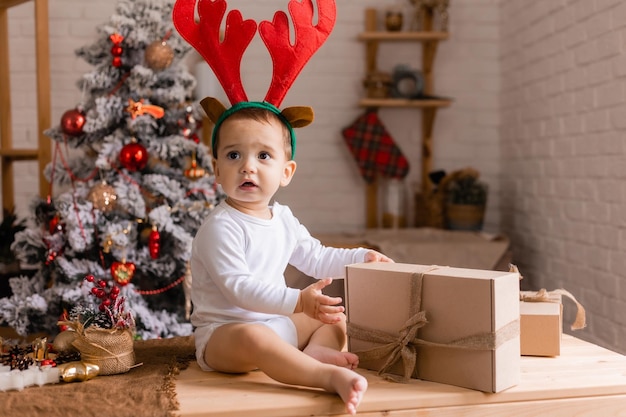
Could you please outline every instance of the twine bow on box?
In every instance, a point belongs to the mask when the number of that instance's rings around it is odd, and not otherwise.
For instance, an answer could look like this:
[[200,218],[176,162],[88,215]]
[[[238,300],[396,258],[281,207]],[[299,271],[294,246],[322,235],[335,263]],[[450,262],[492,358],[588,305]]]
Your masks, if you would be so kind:
[[571,330],[578,330],[586,327],[586,313],[584,308],[571,293],[564,289],[559,289],[551,291],[547,291],[546,289],[540,289],[538,292],[526,291],[520,293],[520,301],[529,302],[542,302],[559,303],[562,301],[558,298],[553,297],[556,296],[565,296],[574,302],[578,308],[574,322],[570,326]]
[[[417,377],[417,366],[418,346],[425,346],[471,350],[495,350],[504,343],[518,335],[520,330],[519,320],[513,320],[498,331],[477,334],[461,338],[445,343],[430,342],[417,337],[418,330],[428,324],[425,311],[421,311],[423,275],[438,268],[433,267],[423,272],[412,274],[410,281],[410,317],[396,334],[348,323],[347,332],[348,336],[359,340],[381,344],[370,349],[355,352],[363,362],[382,359],[386,359],[384,364],[377,373],[389,381],[406,383],[413,376]],[[390,373],[391,368],[400,361],[403,365],[403,375],[399,376]]]

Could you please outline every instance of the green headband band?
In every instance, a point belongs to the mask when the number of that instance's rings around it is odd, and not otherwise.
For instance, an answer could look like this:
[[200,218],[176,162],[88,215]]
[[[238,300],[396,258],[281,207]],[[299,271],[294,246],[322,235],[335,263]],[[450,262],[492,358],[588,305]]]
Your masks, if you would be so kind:
[[244,109],[252,108],[265,109],[277,115],[279,119],[288,129],[291,140],[291,159],[295,159],[296,147],[296,136],[292,125],[284,116],[278,108],[270,103],[266,102],[240,102],[223,112],[215,124],[212,134],[212,139],[211,144],[213,156],[217,158],[217,151],[215,145],[217,138],[217,132],[226,119],[238,111]]

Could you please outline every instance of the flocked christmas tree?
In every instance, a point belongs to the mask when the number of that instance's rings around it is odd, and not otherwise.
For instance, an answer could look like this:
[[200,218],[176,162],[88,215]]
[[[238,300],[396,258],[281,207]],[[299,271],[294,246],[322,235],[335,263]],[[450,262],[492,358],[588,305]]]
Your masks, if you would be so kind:
[[109,22],[98,28],[99,39],[75,52],[95,68],[78,81],[83,97],[82,102],[64,114],[59,125],[45,132],[54,143],[53,160],[45,172],[52,186],[49,199],[33,203],[35,225],[19,233],[12,248],[24,266],[28,265],[38,270],[33,277],[20,276],[11,279],[12,296],[0,300],[0,322],[12,326],[21,334],[40,332],[56,334],[58,320],[75,305],[93,303],[94,298],[84,280],[89,274],[106,283],[109,288],[117,287],[135,317],[138,335],[144,339],[189,334],[192,330],[187,318],[189,303],[185,293],[189,281],[188,264],[192,239],[201,222],[220,198],[212,175],[208,150],[199,140],[199,110],[193,104],[193,92],[196,82],[181,60],[189,48],[173,29],[171,19],[172,2],[153,0],[120,0]]

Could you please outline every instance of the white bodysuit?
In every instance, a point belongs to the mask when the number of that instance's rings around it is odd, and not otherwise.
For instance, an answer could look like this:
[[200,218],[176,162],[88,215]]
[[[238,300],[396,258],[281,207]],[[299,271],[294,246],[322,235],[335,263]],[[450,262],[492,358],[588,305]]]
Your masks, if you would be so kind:
[[297,339],[295,327],[289,318],[296,306],[300,290],[287,287],[284,277],[285,269],[289,263],[302,272],[314,278],[343,278],[345,274],[345,265],[363,262],[367,249],[340,249],[322,246],[294,216],[289,208],[275,203],[272,207],[272,217],[269,221],[245,214],[222,202],[211,212],[198,231],[193,242],[191,259],[193,312],[191,316],[191,322],[195,328],[196,356],[201,369],[210,370],[203,358],[205,347],[213,331],[222,324],[237,322],[259,322],[267,325],[289,342],[297,347]]

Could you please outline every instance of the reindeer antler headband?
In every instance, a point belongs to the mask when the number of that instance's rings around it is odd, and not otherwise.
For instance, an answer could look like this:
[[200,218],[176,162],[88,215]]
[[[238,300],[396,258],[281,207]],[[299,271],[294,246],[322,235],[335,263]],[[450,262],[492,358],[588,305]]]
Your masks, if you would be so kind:
[[239,10],[233,10],[228,13],[223,41],[220,41],[220,25],[224,17],[227,5],[225,0],[197,0],[198,21],[194,17],[196,0],[176,0],[173,11],[174,25],[183,38],[196,49],[214,71],[232,106],[228,111],[223,104],[213,97],[208,97],[201,100],[201,104],[210,120],[215,123],[212,140],[212,152],[216,156],[215,141],[219,127],[229,116],[243,108],[257,107],[266,109],[277,115],[290,131],[292,147],[292,159],[295,154],[295,134],[293,129],[309,125],[313,120],[313,109],[309,107],[290,107],[281,111],[279,108],[285,96],[308,61],[328,38],[334,26],[336,18],[336,9],[335,0],[317,0],[318,25],[313,25],[314,8],[311,0],[290,0],[288,7],[295,29],[295,41],[292,45],[289,39],[289,23],[286,13],[277,11],[272,22],[262,21],[258,26],[261,37],[271,55],[273,66],[273,74],[270,87],[263,102],[248,101],[241,79],[241,61],[244,53],[256,34],[258,24],[253,20],[244,20]]

